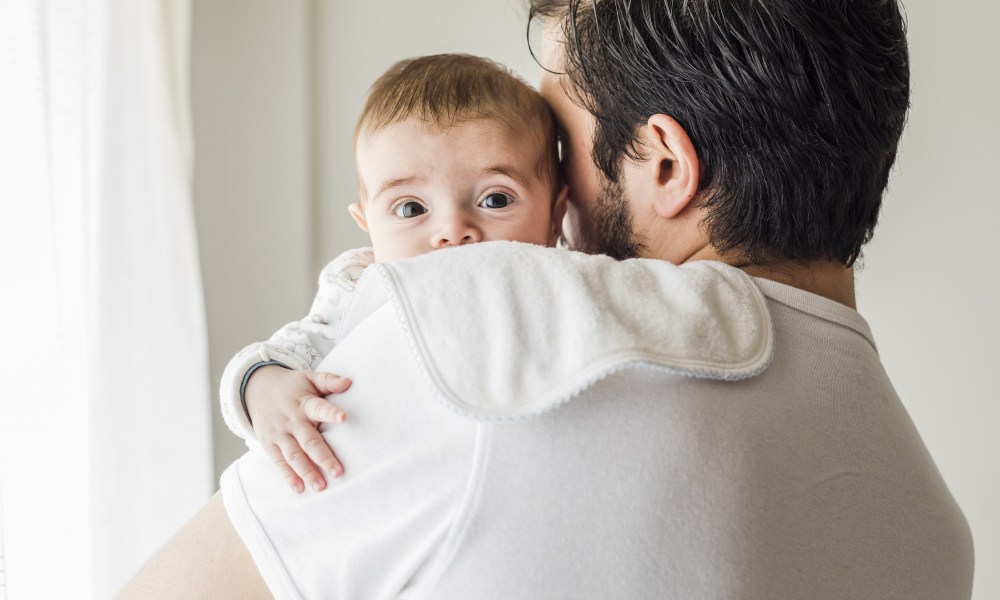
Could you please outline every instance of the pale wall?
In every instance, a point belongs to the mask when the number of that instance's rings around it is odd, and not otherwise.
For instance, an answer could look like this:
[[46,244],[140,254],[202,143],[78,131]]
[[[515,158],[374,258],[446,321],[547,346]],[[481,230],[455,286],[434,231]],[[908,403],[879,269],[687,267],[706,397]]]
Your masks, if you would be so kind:
[[911,53],[912,107],[901,150],[875,239],[866,249],[866,265],[858,277],[859,310],[869,320],[888,373],[972,527],[977,557],[975,599],[1000,599],[1000,400],[995,374],[1000,373],[1000,250],[997,233],[1000,219],[1000,187],[996,186],[1000,163],[1000,50],[995,29],[1000,20],[1000,5],[984,0],[911,0],[906,2]]
[[[214,375],[241,344],[267,335],[283,321],[306,310],[319,267],[341,250],[366,242],[345,213],[356,187],[350,148],[351,133],[367,87],[393,61],[413,55],[461,51],[485,55],[503,61],[535,83],[538,72],[524,44],[524,11],[519,0],[410,2],[394,0],[289,2],[201,0],[195,2],[195,111],[199,157],[196,196],[206,282]],[[913,81],[913,108],[879,228],[858,278],[859,305],[874,331],[886,368],[973,528],[977,551],[976,600],[1000,599],[1000,548],[1000,435],[1000,393],[991,375],[1000,368],[1000,253],[993,234],[1000,219],[1000,194],[994,181],[1000,160],[1000,66],[994,26],[1000,21],[1000,6],[986,0],[908,1]],[[217,466],[227,463],[240,448],[221,428],[217,432]],[[316,201],[314,221],[309,218],[310,197]]]
[[[217,384],[227,360],[245,344],[268,337],[277,327],[308,310],[315,280],[309,231],[311,208],[310,162],[308,4],[305,0],[197,0],[193,3],[192,84],[196,155],[194,193],[209,334],[210,365],[213,385]],[[213,407],[217,473],[243,451],[243,443],[224,427],[216,403]]]

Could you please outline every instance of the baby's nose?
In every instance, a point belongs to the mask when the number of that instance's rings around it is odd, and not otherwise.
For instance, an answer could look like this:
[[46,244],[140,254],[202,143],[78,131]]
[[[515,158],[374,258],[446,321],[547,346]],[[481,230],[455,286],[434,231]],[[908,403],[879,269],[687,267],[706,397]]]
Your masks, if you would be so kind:
[[438,249],[450,246],[455,246],[478,242],[482,241],[483,237],[481,230],[469,219],[465,215],[459,214],[455,214],[450,217],[442,225],[434,235],[431,241],[432,248]]

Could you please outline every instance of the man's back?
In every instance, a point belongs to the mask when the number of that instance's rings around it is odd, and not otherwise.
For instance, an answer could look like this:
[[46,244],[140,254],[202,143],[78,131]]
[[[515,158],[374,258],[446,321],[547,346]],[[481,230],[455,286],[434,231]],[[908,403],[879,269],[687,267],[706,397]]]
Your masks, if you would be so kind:
[[792,288],[758,279],[768,298],[776,335],[774,361],[762,375],[744,382],[709,381],[644,369],[629,369],[610,376],[558,410],[535,419],[492,425],[481,469],[481,487],[461,544],[432,597],[462,597],[462,591],[478,590],[477,597],[764,598],[968,598],[972,590],[972,545],[968,527],[885,374],[864,321],[851,309]]
[[[968,528],[882,369],[867,327],[857,313],[831,301],[769,281],[754,281],[766,294],[767,332],[744,310],[687,315],[700,327],[671,322],[684,308],[674,266],[652,267],[651,278],[664,269],[665,292],[651,296],[634,275],[616,282],[623,268],[593,258],[568,260],[537,248],[497,267],[528,268],[530,277],[507,273],[507,294],[491,318],[477,318],[484,298],[462,298],[476,309],[464,317],[460,306],[444,307],[455,328],[428,350],[423,332],[442,330],[433,313],[443,298],[410,297],[406,271],[382,270],[394,300],[369,313],[331,356],[329,364],[356,381],[352,391],[338,399],[352,414],[347,426],[326,432],[348,470],[343,481],[327,492],[296,499],[284,491],[266,456],[252,451],[227,472],[222,485],[229,515],[273,591],[282,597],[620,598],[962,598],[971,595],[972,546]],[[546,268],[620,289],[624,280],[640,286],[612,299],[603,291],[570,293],[595,319],[579,328],[606,341],[625,331],[641,339],[661,332],[723,337],[736,346],[746,335],[766,340],[774,358],[766,369],[712,371],[704,361],[669,363],[609,362],[597,377],[582,372],[579,381],[545,403],[526,411],[485,401],[436,369],[428,357],[452,339],[456,348],[443,353],[461,362],[460,352],[471,356],[464,380],[484,381],[483,396],[506,378],[534,370],[544,385],[544,365],[570,364],[593,349],[562,342],[559,360],[540,354],[549,349],[543,336],[515,352],[491,354],[501,332],[533,318],[558,319],[568,307],[543,301],[537,274]],[[665,319],[642,328],[629,320],[650,309],[659,297]],[[750,279],[724,269],[718,279],[734,290]],[[465,251],[491,260],[496,248]],[[448,258],[423,258],[423,267]],[[532,338],[531,325],[517,335]]]

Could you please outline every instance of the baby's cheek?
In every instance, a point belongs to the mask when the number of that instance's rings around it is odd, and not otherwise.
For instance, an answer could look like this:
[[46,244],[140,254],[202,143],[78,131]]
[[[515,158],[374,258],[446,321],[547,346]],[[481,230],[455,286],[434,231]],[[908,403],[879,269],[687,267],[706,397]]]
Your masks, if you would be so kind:
[[527,224],[515,235],[509,238],[514,241],[529,243],[544,246],[548,246],[553,244],[552,235],[551,218],[548,214],[543,217],[534,218],[531,223]]
[[372,244],[376,262],[383,263],[406,258],[401,254],[405,254],[400,247],[399,240],[392,239],[392,236],[384,236],[376,235],[373,231],[372,238]]

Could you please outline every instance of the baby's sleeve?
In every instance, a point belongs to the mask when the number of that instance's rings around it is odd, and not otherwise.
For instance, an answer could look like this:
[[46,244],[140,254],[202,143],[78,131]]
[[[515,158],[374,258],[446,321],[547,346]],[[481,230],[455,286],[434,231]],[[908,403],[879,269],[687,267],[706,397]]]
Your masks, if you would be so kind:
[[224,370],[220,384],[220,404],[224,421],[232,432],[243,439],[255,439],[252,426],[243,407],[242,389],[247,373],[256,365],[263,362],[274,362],[291,369],[302,370],[313,370],[336,345],[336,332],[340,320],[347,310],[353,291],[365,268],[375,260],[371,248],[359,248],[344,252],[328,264],[320,273],[317,294],[305,319],[288,323],[276,332],[265,342],[255,342],[240,350],[229,362]]

